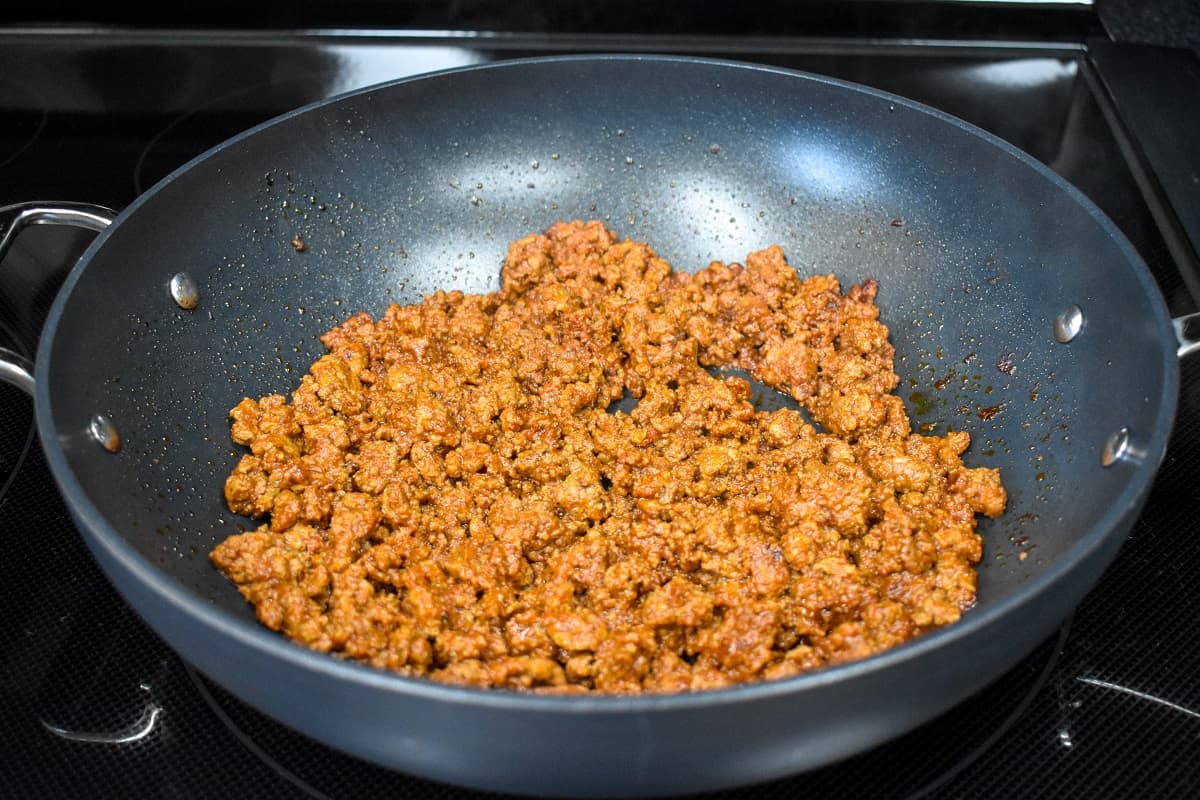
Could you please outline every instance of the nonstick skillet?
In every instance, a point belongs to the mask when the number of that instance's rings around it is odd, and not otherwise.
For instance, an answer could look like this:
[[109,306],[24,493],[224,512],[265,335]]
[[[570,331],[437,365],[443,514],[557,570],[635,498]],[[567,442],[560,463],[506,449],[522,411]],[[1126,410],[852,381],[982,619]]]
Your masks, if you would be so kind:
[[[500,791],[602,796],[680,793],[761,781],[838,760],[912,728],[985,686],[1046,637],[1099,579],[1137,515],[1167,444],[1178,393],[1178,354],[1195,345],[1194,320],[1171,320],[1146,267],[1114,225],[1072,186],[1011,146],[955,118],[892,95],[806,73],[690,58],[590,56],[504,62],[397,81],[309,106],[248,131],[188,163],[116,215],[80,205],[31,204],[0,210],[4,243],[24,224],[59,221],[103,230],[69,275],[52,307],[33,367],[8,354],[2,372],[34,392],[38,427],[49,464],[93,555],[125,598],[177,652],[238,697],[317,740],[366,759],[426,777]],[[237,592],[208,562],[210,548],[242,524],[223,504],[222,481],[239,456],[228,440],[228,411],[243,397],[290,391],[322,349],[317,336],[352,313],[415,300],[437,289],[492,290],[507,242],[561,219],[601,219],[623,236],[648,241],[677,268],[692,269],[778,243],[801,273],[834,272],[846,284],[875,278],[910,413],[933,430],[966,429],[974,438],[968,464],[1000,467],[1011,500],[1005,517],[981,525],[986,542],[977,605],[958,623],[874,658],[783,681],[672,696],[544,696],[453,687],[384,673],[304,649],[259,626]]]

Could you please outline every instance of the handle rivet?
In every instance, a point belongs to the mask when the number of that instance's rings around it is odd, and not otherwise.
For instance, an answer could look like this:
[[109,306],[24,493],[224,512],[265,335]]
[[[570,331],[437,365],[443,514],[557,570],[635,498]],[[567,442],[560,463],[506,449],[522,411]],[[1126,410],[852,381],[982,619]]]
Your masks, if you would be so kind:
[[200,293],[197,283],[191,275],[185,272],[179,272],[170,279],[170,294],[180,308],[190,311],[196,308],[200,299]]
[[1130,445],[1130,433],[1128,427],[1123,427],[1108,437],[1101,451],[1101,462],[1103,466],[1108,467],[1126,458],[1131,454]]
[[119,433],[110,419],[102,414],[95,414],[89,422],[88,433],[91,438],[111,454],[119,451],[121,447],[121,441]]
[[1058,342],[1065,343],[1070,342],[1081,332],[1084,322],[1083,313],[1079,306],[1072,304],[1057,315],[1054,322],[1054,335]]

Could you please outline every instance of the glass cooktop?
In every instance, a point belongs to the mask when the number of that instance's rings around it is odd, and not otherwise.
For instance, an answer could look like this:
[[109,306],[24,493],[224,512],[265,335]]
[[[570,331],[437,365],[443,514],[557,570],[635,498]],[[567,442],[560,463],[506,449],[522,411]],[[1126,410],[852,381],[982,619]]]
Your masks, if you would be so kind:
[[[1077,185],[1109,214],[1150,264],[1174,315],[1196,310],[1186,269],[1178,268],[1179,243],[1161,224],[1169,215],[1147,189],[1145,170],[1084,44],[894,41],[704,36],[471,35],[467,33],[342,31],[313,34],[129,31],[97,35],[84,31],[45,30],[0,34],[0,205],[34,199],[84,200],[120,208],[185,161],[261,120],[343,91],[410,74],[525,55],[608,50],[676,52],[749,60],[812,71],[879,87],[946,110],[1012,141]],[[385,770],[315,744],[238,702],[174,655],[115,594],[73,527],[36,442],[29,399],[0,384],[0,526],[8,544],[0,569],[7,596],[0,609],[6,641],[0,648],[0,795],[146,798],[472,797],[476,794]],[[954,710],[911,733],[851,760],[783,781],[711,795],[715,797],[934,797],[1195,796],[1200,790],[1200,644],[1194,625],[1200,614],[1200,518],[1194,511],[1200,459],[1200,359],[1184,360],[1180,413],[1169,452],[1144,512],[1112,569],[1068,622],[1003,678]],[[31,355],[58,280],[90,238],[86,233],[43,227],[26,231],[0,265],[0,345]]]

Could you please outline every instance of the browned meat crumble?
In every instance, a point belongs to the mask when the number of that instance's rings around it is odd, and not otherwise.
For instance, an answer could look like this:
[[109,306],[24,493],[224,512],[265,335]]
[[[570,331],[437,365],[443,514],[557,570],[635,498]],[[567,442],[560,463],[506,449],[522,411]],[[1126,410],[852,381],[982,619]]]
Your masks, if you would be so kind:
[[[220,543],[211,559],[253,605],[261,622],[310,647],[402,673],[479,686],[619,693],[695,690],[786,676],[878,652],[957,619],[974,600],[981,543],[975,516],[1002,514],[1006,498],[996,470],[964,467],[969,434],[914,435],[895,389],[893,350],[875,304],[874,280],[843,293],[834,276],[798,277],[777,246],[747,255],[745,265],[714,263],[694,275],[674,271],[645,244],[620,240],[600,223],[561,223],[511,244],[498,293],[439,292],[413,306],[392,305],[377,322],[363,312],[324,336],[327,349],[292,395],[243,400],[231,413],[233,441],[250,449],[225,484],[230,509],[270,522]],[[799,401],[818,428],[796,410],[756,411],[746,380],[712,375],[711,367],[737,367]],[[627,394],[639,400],[629,414],[609,407]]]

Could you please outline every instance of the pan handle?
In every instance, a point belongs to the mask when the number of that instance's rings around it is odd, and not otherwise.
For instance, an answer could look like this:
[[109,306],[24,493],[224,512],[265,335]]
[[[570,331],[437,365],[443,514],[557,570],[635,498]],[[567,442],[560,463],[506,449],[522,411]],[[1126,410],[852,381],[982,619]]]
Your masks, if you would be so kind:
[[1178,342],[1178,348],[1177,353],[1180,358],[1195,352],[1200,352],[1200,312],[1187,315],[1173,319],[1173,324]]
[[[0,263],[19,232],[28,225],[43,224],[69,225],[99,232],[104,230],[116,218],[116,212],[102,206],[76,202],[39,202],[35,201],[0,207]],[[33,363],[23,356],[5,348],[0,348],[0,381],[12,384],[32,395],[34,391]]]

